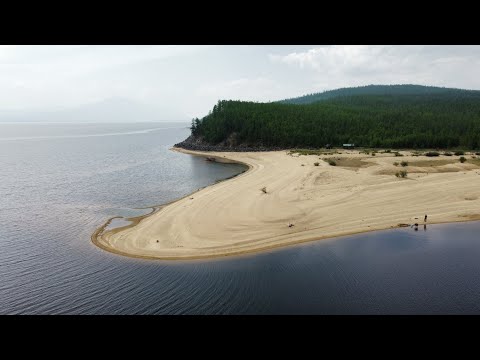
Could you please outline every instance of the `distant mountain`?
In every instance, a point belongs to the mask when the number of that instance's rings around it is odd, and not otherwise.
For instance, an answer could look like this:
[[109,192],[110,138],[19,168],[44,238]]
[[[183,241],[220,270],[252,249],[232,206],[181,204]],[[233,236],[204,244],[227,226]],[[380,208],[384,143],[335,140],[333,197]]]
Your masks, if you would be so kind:
[[480,91],[476,90],[467,90],[451,88],[437,87],[407,84],[405,85],[373,85],[345,88],[340,88],[319,93],[315,93],[295,98],[278,101],[279,103],[298,104],[308,104],[340,97],[345,97],[363,95],[427,95],[450,94],[462,94],[473,93],[480,94]]
[[173,121],[182,120],[183,117],[168,111],[161,111],[148,105],[139,103],[128,99],[116,97],[104,100],[99,102],[81,105],[81,106],[53,111],[25,111],[27,112],[16,111],[0,112],[0,122],[62,122],[66,123],[70,122],[74,123],[91,122],[143,122],[166,121]]

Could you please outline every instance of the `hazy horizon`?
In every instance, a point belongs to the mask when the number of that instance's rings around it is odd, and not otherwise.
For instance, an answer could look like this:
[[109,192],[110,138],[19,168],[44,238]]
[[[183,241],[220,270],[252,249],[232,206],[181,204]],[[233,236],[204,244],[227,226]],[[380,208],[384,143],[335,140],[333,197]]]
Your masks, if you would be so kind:
[[95,121],[118,122],[167,121],[182,122],[206,115],[218,100],[275,101],[339,88],[377,84],[413,84],[468,89],[480,89],[480,46],[441,45],[427,46],[346,45],[332,46],[315,45],[247,46],[99,46],[24,46],[0,45],[0,54],[0,122],[72,122]]

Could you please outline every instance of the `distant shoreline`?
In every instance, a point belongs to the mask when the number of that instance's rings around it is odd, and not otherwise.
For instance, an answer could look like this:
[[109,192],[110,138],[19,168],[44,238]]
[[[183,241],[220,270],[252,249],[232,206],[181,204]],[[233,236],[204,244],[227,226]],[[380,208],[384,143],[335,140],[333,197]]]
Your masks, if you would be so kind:
[[[401,224],[423,224],[423,214],[428,214],[428,224],[480,220],[480,166],[467,162],[462,165],[454,155],[449,163],[445,163],[445,158],[414,157],[406,151],[403,157],[395,157],[392,153],[378,154],[374,157],[349,150],[338,154],[321,156],[326,159],[338,159],[339,166],[331,166],[317,155],[296,156],[285,151],[265,152],[202,152],[173,148],[172,150],[204,157],[213,157],[220,162],[238,162],[248,166],[249,170],[231,179],[214,184],[173,202],[154,209],[151,214],[129,219],[133,223],[121,228],[105,231],[106,224],[96,230],[92,237],[93,243],[105,250],[126,256],[151,259],[180,260],[220,257],[256,252],[311,241],[397,227]],[[405,169],[409,172],[406,179],[395,178],[394,171]],[[391,164],[396,161],[407,161],[418,166],[396,167]],[[260,191],[265,185],[267,193]]]

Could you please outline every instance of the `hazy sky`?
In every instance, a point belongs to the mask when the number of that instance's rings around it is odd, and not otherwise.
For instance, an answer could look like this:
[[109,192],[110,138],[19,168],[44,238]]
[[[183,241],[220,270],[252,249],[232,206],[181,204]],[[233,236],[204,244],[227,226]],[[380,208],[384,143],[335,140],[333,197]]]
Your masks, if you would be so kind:
[[205,115],[219,99],[235,99],[259,101],[271,101],[341,87],[375,84],[395,84],[407,83],[476,89],[480,89],[480,46],[324,46],[320,45],[302,46],[64,46],[8,46],[0,46],[0,111],[17,110],[51,110],[72,107],[118,97],[154,106],[165,120],[184,120]]

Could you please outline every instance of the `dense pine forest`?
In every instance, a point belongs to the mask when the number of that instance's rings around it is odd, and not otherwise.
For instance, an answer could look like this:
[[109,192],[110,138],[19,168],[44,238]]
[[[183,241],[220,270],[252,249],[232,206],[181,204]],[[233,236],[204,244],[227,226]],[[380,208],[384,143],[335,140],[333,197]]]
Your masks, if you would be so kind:
[[280,103],[303,104],[307,104],[339,97],[362,95],[425,95],[448,94],[454,93],[459,94],[476,93],[480,94],[480,91],[449,88],[445,88],[429,86],[413,85],[369,85],[367,86],[344,88],[326,91],[321,93],[310,94],[300,97],[279,101]]
[[211,145],[220,144],[230,146],[244,145],[252,147],[260,146],[289,148],[322,147],[326,144],[338,146],[344,143],[354,143],[359,146],[368,147],[411,148],[455,148],[478,149],[480,145],[480,91],[439,88],[410,85],[393,85],[391,86],[371,86],[356,88],[340,89],[319,94],[308,95],[300,98],[268,103],[260,103],[237,101],[219,101],[208,115],[201,119],[193,119],[191,128],[193,137]]

